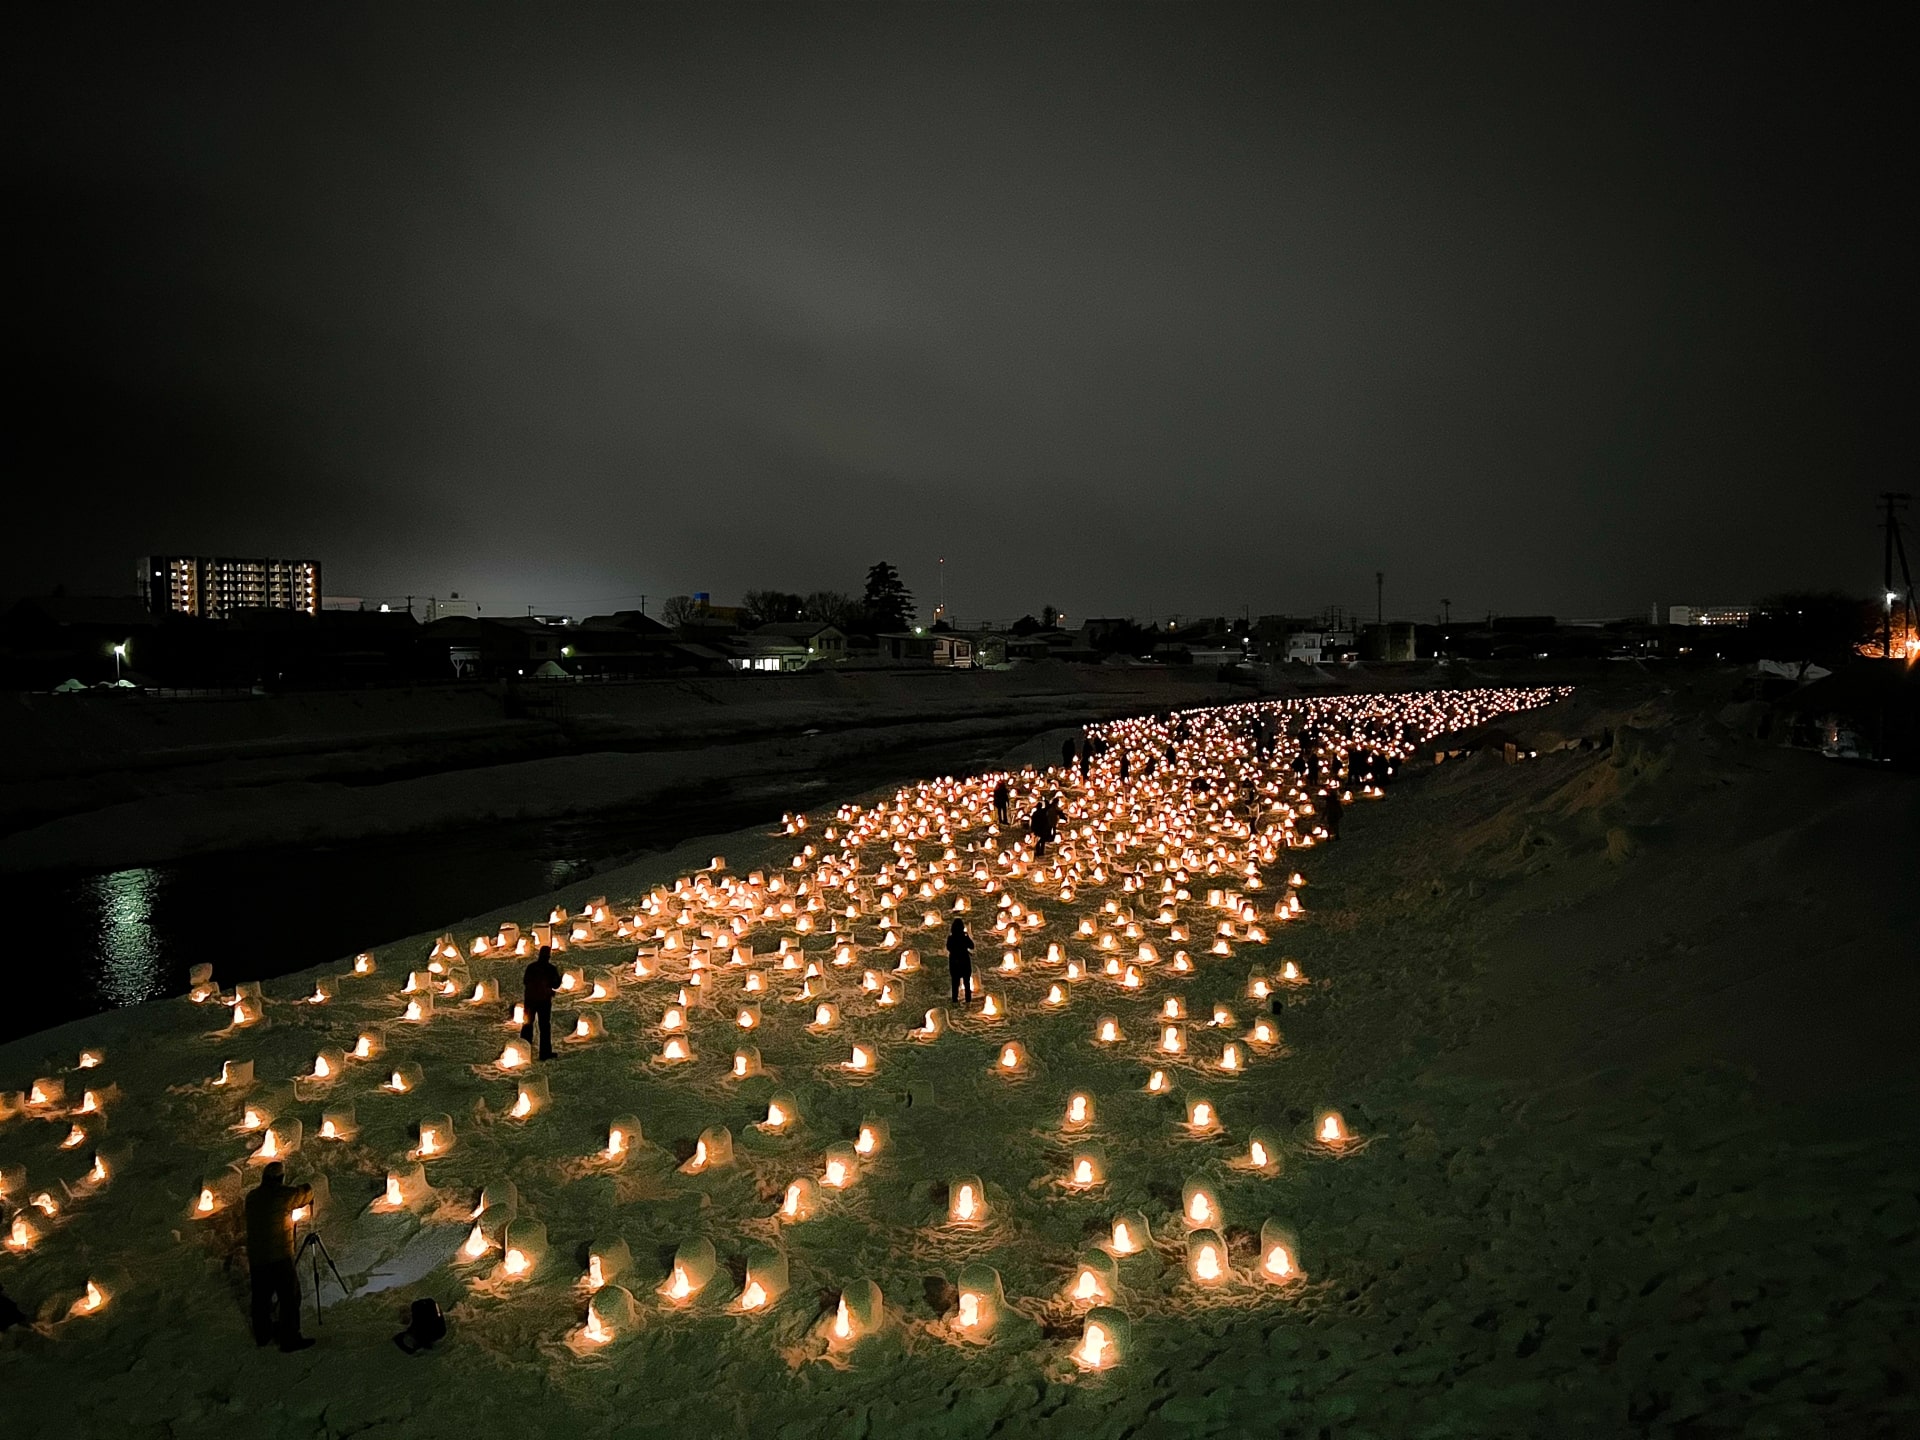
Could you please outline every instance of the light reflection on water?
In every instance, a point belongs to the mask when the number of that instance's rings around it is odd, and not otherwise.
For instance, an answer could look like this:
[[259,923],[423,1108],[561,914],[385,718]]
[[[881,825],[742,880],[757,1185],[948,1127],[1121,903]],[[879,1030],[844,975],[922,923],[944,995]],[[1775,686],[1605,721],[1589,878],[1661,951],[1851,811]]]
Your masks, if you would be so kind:
[[98,912],[99,962],[97,985],[101,997],[112,1006],[130,1006],[165,994],[165,968],[158,938],[152,926],[154,900],[163,880],[155,870],[140,868],[89,877],[84,885]]

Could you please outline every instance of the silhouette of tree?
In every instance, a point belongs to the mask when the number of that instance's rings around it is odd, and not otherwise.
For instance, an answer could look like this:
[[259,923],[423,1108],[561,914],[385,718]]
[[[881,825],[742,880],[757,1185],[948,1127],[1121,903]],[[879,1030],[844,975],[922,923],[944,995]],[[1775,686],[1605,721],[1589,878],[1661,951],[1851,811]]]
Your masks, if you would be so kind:
[[868,570],[863,601],[869,623],[879,630],[903,630],[911,627],[915,614],[912,595],[904,586],[896,569],[888,562],[880,561]]
[[746,620],[754,626],[788,622],[800,619],[805,602],[800,595],[774,590],[750,590],[743,595],[742,606]]
[[676,595],[668,598],[662,606],[661,615],[663,623],[676,628],[687,624],[698,611],[698,606],[690,595]]

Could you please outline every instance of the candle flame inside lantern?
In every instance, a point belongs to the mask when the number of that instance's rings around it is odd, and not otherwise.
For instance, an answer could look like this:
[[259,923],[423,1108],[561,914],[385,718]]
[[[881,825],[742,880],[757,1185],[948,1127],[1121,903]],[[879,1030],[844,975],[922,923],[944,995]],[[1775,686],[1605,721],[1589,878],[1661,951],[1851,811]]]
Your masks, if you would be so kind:
[[1196,1101],[1192,1108],[1191,1115],[1191,1123],[1196,1128],[1205,1128],[1210,1126],[1214,1123],[1215,1117],[1211,1105],[1205,1101]]
[[669,1296],[676,1300],[685,1300],[692,1292],[691,1283],[683,1265],[676,1263],[668,1290]]
[[462,1253],[469,1259],[478,1258],[486,1253],[489,1247],[481,1225],[476,1222],[472,1227],[468,1236],[462,1247]]
[[1003,1048],[999,1062],[1002,1068],[1010,1070],[1017,1069],[1020,1063],[1020,1055],[1017,1047],[1011,1043]]
[[323,1119],[319,1132],[320,1137],[324,1139],[334,1139],[339,1138],[336,1124],[331,1118]]
[[425,1155],[432,1155],[438,1151],[438,1138],[435,1129],[423,1127],[420,1133],[420,1154]]
[[790,1218],[796,1217],[801,1203],[802,1189],[799,1182],[795,1181],[788,1185],[782,1207],[784,1213]]
[[622,1129],[613,1126],[610,1131],[607,1152],[610,1157],[616,1157],[624,1153],[626,1149],[626,1138]]
[[872,1127],[864,1124],[860,1130],[854,1146],[856,1152],[862,1155],[871,1155],[876,1147],[876,1140]]
[[1202,1244],[1195,1261],[1195,1272],[1197,1277],[1203,1281],[1211,1281],[1221,1279],[1223,1272],[1217,1248],[1210,1242]]
[[1224,1047],[1220,1063],[1220,1069],[1230,1072],[1240,1069],[1240,1054],[1237,1045],[1229,1044]]
[[768,1110],[765,1125],[770,1128],[778,1128],[787,1123],[788,1117],[783,1107],[776,1103],[769,1102]]
[[1212,1220],[1214,1211],[1210,1197],[1203,1191],[1196,1191],[1191,1198],[1187,1212],[1189,1220],[1196,1224],[1205,1224]]
[[1099,1037],[1102,1042],[1112,1043],[1118,1040],[1119,1034],[1117,1024],[1111,1020],[1101,1022]]
[[404,1195],[398,1177],[390,1174],[387,1179],[386,1186],[385,1201],[391,1208],[402,1208],[405,1203]]
[[1086,1327],[1084,1337],[1076,1356],[1080,1363],[1091,1368],[1100,1368],[1107,1364],[1112,1343],[1104,1327],[1096,1322],[1090,1322]]
[[668,1039],[663,1051],[664,1058],[671,1060],[682,1060],[686,1058],[687,1052],[684,1042],[678,1037]]
[[830,1006],[822,1003],[815,1011],[814,1023],[819,1026],[831,1025],[833,1012]]
[[1183,1044],[1181,1035],[1178,1027],[1168,1026],[1163,1029],[1161,1047],[1164,1053],[1175,1054],[1180,1052]]
[[970,1292],[962,1292],[959,1299],[959,1311],[956,1324],[961,1328],[975,1328],[980,1324],[979,1299],[977,1294]]
[[696,1169],[702,1168],[708,1163],[708,1150],[704,1138],[696,1140],[696,1148],[690,1164]]
[[86,1140],[86,1133],[79,1125],[74,1125],[59,1146],[63,1149],[72,1149],[84,1144]]
[[364,1035],[359,1036],[352,1053],[357,1058],[370,1058],[373,1053],[371,1036]]
[[1076,1094],[1070,1098],[1067,1115],[1068,1122],[1072,1124],[1085,1124],[1088,1118],[1088,1111],[1087,1098],[1083,1095]]
[[748,1072],[748,1061],[746,1056],[742,1054],[737,1054],[734,1058],[733,1072],[736,1077],[745,1077]]
[[500,1067],[506,1069],[517,1068],[527,1063],[527,1054],[518,1044],[510,1043],[504,1049],[499,1061]]
[[530,1268],[529,1263],[524,1253],[519,1248],[514,1248],[507,1251],[504,1261],[505,1271],[512,1276],[518,1276],[524,1274]]
[[1301,977],[1299,969],[1295,962],[1290,959],[1284,962],[1281,974],[1283,979],[1289,981],[1298,981]]
[[405,1078],[400,1071],[396,1070],[391,1073],[386,1087],[397,1092],[405,1091],[408,1087]]
[[1265,1168],[1269,1162],[1268,1150],[1260,1140],[1256,1139],[1250,1142],[1249,1153],[1250,1164],[1258,1168]]
[[212,1213],[216,1203],[214,1195],[210,1188],[203,1186],[196,1204],[196,1210],[202,1214]]
[[590,1288],[596,1290],[602,1288],[605,1283],[601,1257],[596,1253],[590,1253],[589,1258],[587,1279]]
[[36,1232],[22,1215],[16,1215],[11,1222],[8,1234],[8,1243],[11,1248],[20,1249],[30,1248],[36,1239]]
[[276,1158],[278,1154],[278,1141],[274,1130],[270,1126],[265,1132],[262,1142],[257,1152],[258,1157],[264,1160]]
[[1338,1114],[1328,1113],[1321,1122],[1319,1138],[1324,1144],[1341,1144],[1348,1136],[1342,1119]]
[[316,1057],[312,1073],[314,1078],[321,1079],[330,1078],[332,1071],[331,1065],[323,1054]]
[[845,1163],[837,1158],[827,1162],[824,1180],[827,1185],[837,1188],[843,1187],[848,1181],[848,1172]]
[[1129,1226],[1125,1220],[1117,1220],[1114,1225],[1112,1242],[1113,1248],[1117,1253],[1126,1254],[1135,1253],[1139,1247],[1132,1234]]
[[531,1113],[532,1103],[530,1094],[522,1089],[518,1094],[510,1113],[513,1118],[524,1118]]
[[86,1286],[86,1292],[83,1298],[76,1302],[74,1309],[76,1313],[94,1313],[106,1303],[106,1295],[93,1280],[89,1279]]
[[1002,1013],[996,998],[990,994],[983,999],[982,1014],[986,1016],[997,1016]]
[[1166,1072],[1157,1069],[1151,1072],[1148,1084],[1149,1091],[1156,1093],[1163,1092],[1168,1086]]
[[976,1217],[978,1207],[973,1188],[970,1184],[962,1184],[954,1202],[953,1211],[955,1218],[965,1221]]
[[832,1326],[832,1332],[836,1338],[844,1340],[851,1336],[851,1328],[847,1303],[843,1294],[838,1303],[835,1319]]
[[599,1316],[590,1306],[588,1310],[585,1324],[582,1333],[585,1339],[594,1344],[603,1344],[613,1339],[612,1332],[602,1322]]
[[411,1021],[416,1021],[422,1018],[422,1012],[419,1002],[415,1000],[408,1003],[404,1012],[404,1019]]
[[1269,1275],[1276,1277],[1289,1277],[1295,1272],[1294,1262],[1285,1245],[1275,1244],[1268,1251],[1263,1260],[1263,1266]]
[[757,1280],[750,1280],[743,1292],[740,1303],[743,1310],[755,1310],[766,1305],[768,1298],[766,1291]]
[[864,1047],[856,1045],[853,1049],[851,1058],[847,1064],[847,1068],[855,1070],[865,1070],[871,1068],[871,1053]]

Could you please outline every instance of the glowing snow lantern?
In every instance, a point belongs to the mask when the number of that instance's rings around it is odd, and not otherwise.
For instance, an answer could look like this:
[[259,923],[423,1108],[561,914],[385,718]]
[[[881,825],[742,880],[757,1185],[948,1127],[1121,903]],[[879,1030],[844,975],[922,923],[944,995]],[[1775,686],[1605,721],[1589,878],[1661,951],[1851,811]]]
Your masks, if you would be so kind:
[[1158,1048],[1162,1054],[1177,1055],[1184,1053],[1186,1046],[1184,1027],[1179,1024],[1163,1024],[1160,1028],[1160,1036]]
[[355,1045],[350,1052],[351,1058],[362,1060],[377,1057],[381,1047],[379,1040],[373,1033],[363,1032],[356,1036]]
[[686,1017],[685,1006],[680,1003],[666,1006],[658,1026],[664,1032],[683,1032],[686,1027]]
[[713,1279],[717,1269],[717,1259],[713,1243],[704,1237],[696,1237],[681,1244],[675,1253],[670,1273],[655,1292],[674,1305],[684,1305],[695,1299]]
[[520,1068],[528,1064],[531,1058],[527,1047],[519,1041],[510,1041],[504,1048],[497,1062],[499,1069],[510,1070]]
[[679,1167],[683,1174],[697,1174],[731,1164],[733,1157],[733,1141],[730,1129],[723,1126],[713,1126],[703,1130],[697,1139],[692,1156]]
[[[102,1156],[95,1151],[92,1165],[86,1175],[85,1182],[91,1185],[97,1185],[105,1183],[109,1177],[109,1171]],[[268,1139],[272,1138],[273,1132],[268,1130]]]
[[947,1013],[943,1007],[926,1010],[923,1024],[910,1032],[915,1040],[930,1041],[944,1033],[947,1027]]
[[609,1160],[618,1160],[623,1158],[644,1139],[641,1121],[633,1115],[623,1115],[613,1120],[609,1127],[607,1144],[603,1152],[603,1157]]
[[548,1248],[547,1230],[543,1222],[525,1218],[517,1218],[508,1222],[503,1230],[501,1271],[508,1278],[519,1280],[531,1276],[544,1258]]
[[435,1158],[446,1154],[454,1145],[454,1127],[450,1116],[442,1114],[423,1118],[418,1125],[418,1145],[412,1156],[419,1159]]
[[1176,951],[1170,966],[1175,972],[1184,975],[1192,972],[1192,962],[1185,951]]
[[414,1208],[431,1199],[432,1191],[423,1166],[418,1162],[388,1171],[382,1193],[369,1207],[376,1213],[391,1213]]
[[790,1091],[775,1091],[769,1099],[766,1117],[758,1125],[763,1131],[782,1132],[799,1121],[800,1109],[796,1099]]
[[1212,1013],[1208,1023],[1210,1029],[1234,1025],[1234,1017],[1230,1009],[1223,1003],[1216,1003],[1212,1008]]
[[1271,1175],[1279,1172],[1282,1167],[1282,1153],[1277,1139],[1271,1131],[1263,1128],[1256,1128],[1251,1133],[1244,1163],[1245,1167]]
[[1247,1037],[1249,1043],[1262,1046],[1277,1044],[1279,1037],[1277,1029],[1267,1017],[1258,1017]]
[[1051,983],[1043,1003],[1051,1007],[1063,1007],[1069,1003],[1070,995],[1070,987],[1064,980]]
[[801,1222],[813,1217],[817,1203],[817,1191],[814,1181],[807,1177],[798,1177],[789,1183],[784,1192],[778,1211],[778,1218],[784,1222]]
[[1190,1279],[1203,1286],[1212,1287],[1221,1285],[1231,1278],[1227,1247],[1219,1232],[1214,1229],[1204,1228],[1195,1230],[1188,1236],[1187,1271]]
[[739,1079],[762,1074],[761,1057],[757,1047],[748,1046],[737,1050],[734,1055],[730,1073],[733,1078]]
[[836,1028],[839,1023],[839,1011],[837,1006],[830,1002],[822,1001],[815,1006],[812,1019],[807,1028],[813,1033],[821,1033]]
[[1268,1219],[1261,1226],[1259,1272],[1263,1280],[1276,1284],[1286,1284],[1304,1277],[1299,1265],[1297,1245],[1291,1233],[1280,1227],[1273,1219]]
[[1001,1046],[994,1068],[996,1072],[1005,1075],[1017,1075],[1025,1073],[1027,1066],[1027,1055],[1024,1047],[1020,1042],[1010,1041]]
[[539,1077],[529,1077],[518,1083],[515,1100],[508,1113],[512,1119],[525,1120],[545,1109],[550,1100],[549,1088],[546,1079]]
[[972,1264],[963,1268],[958,1276],[956,1313],[952,1324],[954,1329],[970,1338],[985,1338],[994,1328],[1005,1306],[1003,1285],[998,1270],[983,1264]]
[[85,1144],[87,1139],[87,1132],[77,1124],[71,1126],[67,1135],[60,1143],[60,1149],[73,1149]]
[[969,1175],[955,1178],[949,1182],[948,1223],[961,1226],[976,1226],[984,1223],[988,1209],[983,1186],[978,1176]]
[[400,1019],[408,1023],[423,1024],[431,1020],[433,1009],[433,998],[430,993],[410,997]]
[[1070,1188],[1081,1189],[1104,1184],[1107,1178],[1107,1162],[1104,1148],[1091,1142],[1084,1142],[1075,1146],[1070,1153],[1066,1183]]
[[851,1345],[879,1330],[884,1322],[884,1305],[879,1287],[872,1280],[862,1280],[848,1286],[842,1293],[834,1315],[828,1326],[829,1343],[836,1348]]
[[654,1059],[655,1063],[665,1065],[687,1063],[695,1058],[694,1053],[686,1039],[680,1035],[670,1035],[665,1041],[659,1053]]
[[1113,1257],[1103,1250],[1091,1249],[1082,1253],[1067,1289],[1068,1298],[1077,1305],[1096,1305],[1110,1303],[1118,1282],[1118,1271]]
[[1197,1134],[1213,1133],[1222,1127],[1217,1108],[1212,1101],[1202,1098],[1189,1099],[1187,1110],[1187,1124],[1190,1131]]
[[1218,1066],[1221,1071],[1231,1074],[1238,1074],[1243,1068],[1244,1062],[1240,1046],[1233,1042],[1228,1042],[1223,1047]]
[[1104,1370],[1123,1362],[1131,1336],[1129,1323],[1123,1312],[1111,1307],[1101,1306],[1089,1310],[1085,1319],[1082,1339],[1071,1356],[1083,1370]]
[[598,1291],[623,1275],[631,1268],[631,1252],[625,1240],[615,1239],[611,1241],[596,1241],[589,1246],[586,1281],[590,1291]]
[[584,1042],[604,1038],[604,1028],[599,1014],[591,1012],[580,1012],[575,1017],[573,1026],[566,1038],[572,1042]]
[[869,1115],[862,1121],[853,1146],[856,1153],[863,1158],[869,1158],[883,1150],[889,1142],[890,1134],[888,1123],[884,1118]]
[[1111,1015],[1104,1015],[1096,1022],[1095,1042],[1104,1045],[1119,1043],[1124,1037],[1117,1018]]
[[1319,1113],[1316,1117],[1314,1131],[1316,1140],[1330,1148],[1339,1149],[1349,1142],[1352,1137],[1340,1112],[1328,1110]]
[[1162,1069],[1154,1069],[1150,1072],[1146,1088],[1151,1094],[1166,1094],[1170,1092],[1171,1084],[1166,1071]]
[[1272,985],[1266,976],[1256,969],[1250,973],[1246,991],[1247,997],[1255,999],[1267,999],[1272,992]]
[[876,1063],[876,1050],[870,1043],[857,1043],[852,1046],[850,1058],[842,1064],[841,1068],[857,1073],[868,1074],[874,1070]]
[[894,968],[896,973],[916,971],[920,969],[920,956],[916,950],[908,949],[902,951]]
[[639,1316],[637,1304],[631,1292],[618,1285],[607,1285],[590,1295],[585,1320],[579,1335],[583,1341],[593,1345],[604,1345],[637,1327]]
[[830,1146],[825,1153],[823,1184],[830,1188],[840,1189],[852,1184],[857,1176],[858,1157],[851,1146]]
[[1137,1212],[1126,1212],[1114,1218],[1109,1245],[1111,1252],[1118,1257],[1142,1253],[1152,1245],[1152,1236],[1144,1214]]
[[745,1030],[757,1029],[762,1023],[761,1007],[757,1003],[743,1005],[738,1008],[736,1015],[736,1024],[738,1028]]
[[765,1247],[758,1247],[748,1252],[744,1285],[734,1308],[742,1312],[754,1312],[766,1309],[784,1294],[789,1284],[789,1265],[787,1255],[782,1251]]
[[1063,1128],[1070,1130],[1084,1129],[1094,1123],[1095,1113],[1095,1103],[1093,1097],[1086,1091],[1075,1091],[1069,1096],[1063,1120]]
[[1182,1216],[1189,1228],[1218,1228],[1223,1221],[1218,1199],[1211,1182],[1205,1178],[1196,1176],[1188,1179],[1183,1186],[1182,1203]]
[[64,1099],[65,1092],[64,1082],[58,1078],[44,1077],[33,1081],[27,1093],[26,1104],[29,1109],[50,1109]]
[[1294,984],[1303,983],[1305,979],[1296,962],[1291,959],[1286,959],[1282,965],[1279,978],[1283,983]]
[[86,1282],[86,1288],[82,1295],[72,1303],[69,1313],[74,1316],[83,1316],[93,1314],[104,1308],[108,1300],[108,1293],[95,1279],[89,1278]]
[[250,1157],[253,1162],[263,1163],[284,1157],[300,1150],[303,1137],[303,1122],[297,1119],[287,1119],[281,1118],[263,1128],[261,1142]]
[[418,1088],[424,1079],[422,1067],[418,1064],[406,1063],[392,1067],[382,1088],[394,1093],[408,1093]]
[[19,1252],[23,1252],[31,1249],[39,1239],[39,1232],[27,1219],[24,1210],[14,1215],[9,1224],[6,1241],[7,1249]]

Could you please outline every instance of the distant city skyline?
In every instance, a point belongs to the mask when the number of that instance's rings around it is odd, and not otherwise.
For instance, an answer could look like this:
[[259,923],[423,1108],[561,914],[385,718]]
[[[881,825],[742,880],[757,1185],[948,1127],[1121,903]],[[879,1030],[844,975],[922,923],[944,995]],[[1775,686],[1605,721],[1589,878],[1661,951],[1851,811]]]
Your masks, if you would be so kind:
[[317,555],[337,594],[462,594],[491,614],[608,608],[602,597],[859,587],[867,564],[889,559],[930,614],[942,556],[953,613],[1192,614],[1371,612],[1381,570],[1389,615],[1644,614],[1651,604],[1748,604],[1779,588],[1877,588],[1873,495],[1900,483],[1913,366],[1905,340],[1904,85],[1895,16],[1403,6],[1320,12],[1197,6],[527,8],[475,2],[450,11],[397,7],[232,12],[32,10],[10,46],[13,89],[34,120],[5,157],[25,252],[12,340],[21,379],[6,463],[28,544],[10,565],[6,593],[121,593],[140,554]]

